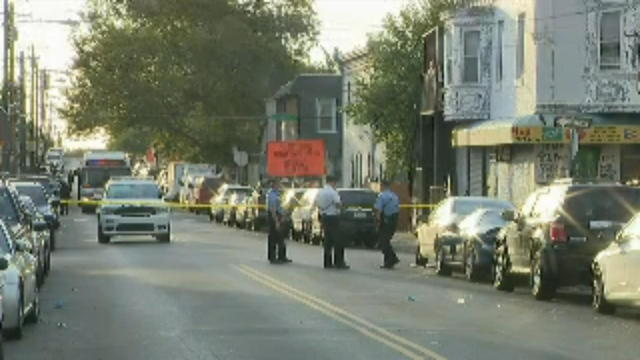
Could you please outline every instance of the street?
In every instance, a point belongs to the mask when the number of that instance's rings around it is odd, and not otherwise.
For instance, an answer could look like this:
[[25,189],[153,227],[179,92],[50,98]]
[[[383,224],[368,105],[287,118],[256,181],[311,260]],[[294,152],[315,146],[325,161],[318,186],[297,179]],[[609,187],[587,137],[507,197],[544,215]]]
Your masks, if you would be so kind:
[[410,267],[413,255],[403,254],[400,265],[393,271],[380,270],[381,255],[374,251],[347,249],[347,258],[352,270],[323,270],[321,247],[289,243],[289,255],[294,261],[288,265],[269,265],[265,258],[266,235],[209,224],[206,217],[177,212],[172,225],[173,235],[171,244],[158,244],[150,238],[117,238],[111,245],[99,245],[96,240],[96,218],[73,208],[70,216],[64,218],[50,276],[41,293],[42,314],[40,324],[27,326],[23,340],[5,342],[6,357],[12,360],[51,359],[341,359],[636,359],[639,352],[640,312],[622,309],[616,316],[597,315],[590,309],[588,292],[582,291],[561,294],[552,302],[536,302],[523,287],[510,294],[498,292],[487,284],[468,283],[460,277],[439,278],[429,269]]

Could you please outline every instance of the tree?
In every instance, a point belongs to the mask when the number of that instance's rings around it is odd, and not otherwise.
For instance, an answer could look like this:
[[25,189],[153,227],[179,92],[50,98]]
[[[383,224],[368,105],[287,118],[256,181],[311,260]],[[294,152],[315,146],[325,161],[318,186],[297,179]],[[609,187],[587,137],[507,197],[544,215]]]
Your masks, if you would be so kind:
[[263,121],[264,99],[295,74],[307,60],[308,50],[316,43],[317,21],[310,0],[274,0],[270,1],[224,0],[93,0],[86,16],[87,29],[79,28],[73,41],[78,55],[74,65],[73,85],[67,94],[68,106],[62,111],[74,133],[87,133],[103,127],[115,140],[135,140],[138,133],[140,141],[154,142],[164,154],[186,160],[213,162],[223,165],[232,162],[231,149],[234,145],[249,151],[256,151]]
[[387,177],[394,177],[408,171],[413,153],[414,136],[419,115],[422,86],[420,76],[422,71],[423,51],[423,37],[431,29],[440,24],[443,12],[454,7],[455,0],[421,0],[407,5],[395,16],[389,16],[385,19],[382,31],[369,37],[367,48],[369,65],[365,75],[358,80],[358,100],[347,108],[347,112],[359,123],[371,126],[377,140],[386,143],[387,165]]

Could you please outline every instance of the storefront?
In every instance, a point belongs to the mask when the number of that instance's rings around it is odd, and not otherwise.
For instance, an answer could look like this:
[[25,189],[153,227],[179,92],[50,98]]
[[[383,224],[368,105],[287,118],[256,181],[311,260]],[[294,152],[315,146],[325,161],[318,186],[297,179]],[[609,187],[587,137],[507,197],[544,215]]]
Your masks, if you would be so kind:
[[521,204],[530,192],[557,179],[572,176],[576,178],[605,181],[624,182],[640,179],[640,124],[629,115],[581,116],[590,120],[592,126],[577,131],[579,140],[577,154],[572,160],[571,153],[571,134],[570,130],[554,126],[556,115],[532,115],[515,119],[495,120],[466,124],[455,129],[452,141],[458,155],[457,175],[459,187],[458,195],[483,195],[500,197]]

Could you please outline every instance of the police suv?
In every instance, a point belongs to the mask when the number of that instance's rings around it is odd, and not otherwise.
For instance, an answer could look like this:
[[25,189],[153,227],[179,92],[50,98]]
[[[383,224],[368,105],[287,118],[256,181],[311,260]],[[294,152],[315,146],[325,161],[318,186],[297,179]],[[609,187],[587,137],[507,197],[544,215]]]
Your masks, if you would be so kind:
[[98,216],[98,242],[104,244],[109,243],[112,236],[125,235],[151,235],[161,242],[169,242],[171,233],[170,218],[170,209],[162,198],[162,194],[156,182],[150,178],[118,177],[113,177],[106,185],[103,200],[97,210]]

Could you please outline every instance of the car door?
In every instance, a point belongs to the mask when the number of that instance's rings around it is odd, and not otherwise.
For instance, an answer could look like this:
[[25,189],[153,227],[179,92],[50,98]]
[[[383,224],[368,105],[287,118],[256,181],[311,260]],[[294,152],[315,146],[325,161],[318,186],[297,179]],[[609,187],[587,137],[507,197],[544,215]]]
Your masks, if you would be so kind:
[[637,216],[627,224],[606,251],[606,255],[600,259],[600,265],[602,269],[607,293],[607,296],[612,299],[635,300],[640,300],[640,282],[638,279],[638,270],[640,270],[640,216]]
[[428,256],[431,251],[435,252],[435,242],[439,229],[440,225],[439,223],[452,206],[452,199],[447,199],[440,203],[429,216],[426,223],[421,224],[418,229],[418,235],[421,252],[424,256]]
[[36,279],[37,261],[35,257],[30,253],[31,247],[30,243],[26,237],[26,233],[24,227],[20,225],[16,225],[11,228],[6,230],[5,234],[11,245],[12,251],[12,259],[14,264],[19,271],[21,275],[23,283],[24,300],[25,304],[31,303],[36,293]]

